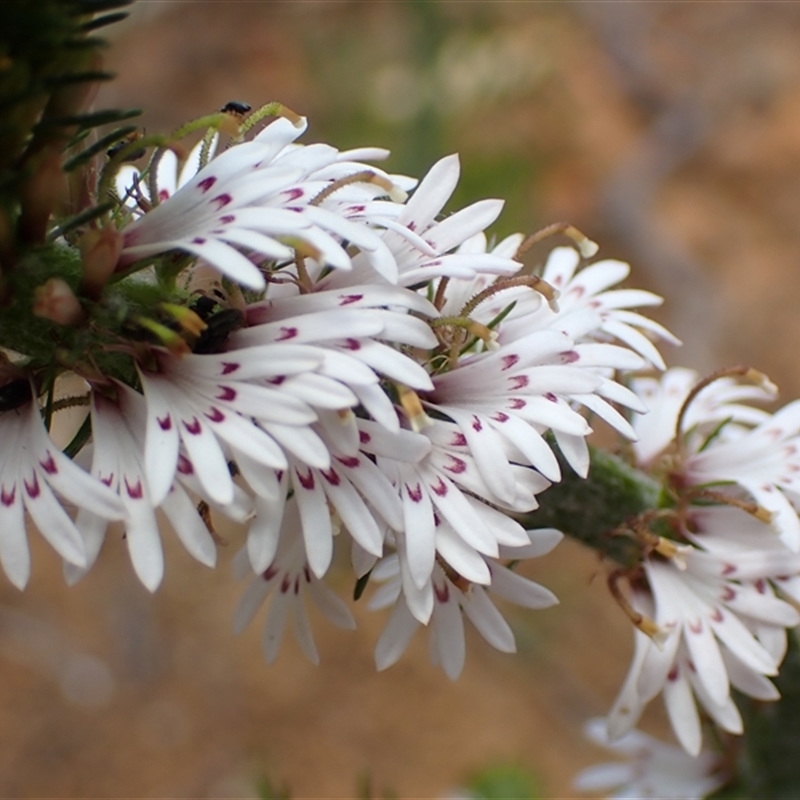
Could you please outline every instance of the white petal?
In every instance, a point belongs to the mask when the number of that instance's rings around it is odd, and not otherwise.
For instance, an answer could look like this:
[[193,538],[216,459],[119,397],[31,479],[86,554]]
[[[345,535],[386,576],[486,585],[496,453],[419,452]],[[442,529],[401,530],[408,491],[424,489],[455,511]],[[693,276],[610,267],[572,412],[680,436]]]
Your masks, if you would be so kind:
[[172,491],[165,499],[161,506],[176,534],[190,555],[203,564],[209,567],[215,567],[218,552],[212,536],[186,492],[180,486],[175,485]]
[[9,485],[0,482],[0,490],[2,494],[2,502],[0,506],[0,560],[9,579],[17,588],[22,589],[26,586],[30,576],[31,564],[30,554],[26,535],[23,505],[20,489],[21,482]]
[[665,705],[673,728],[679,741],[686,751],[696,757],[700,752],[702,744],[702,737],[699,717],[689,682],[676,664],[674,668],[675,676],[668,679],[664,686],[663,692]]
[[453,587],[446,583],[445,587],[446,597],[437,589],[438,602],[435,603],[432,620],[432,634],[435,638],[435,645],[439,662],[448,677],[452,680],[457,680],[463,668],[465,659],[465,645],[463,621],[460,609],[455,597]]
[[292,468],[292,480],[300,516],[308,563],[313,573],[320,578],[326,573],[331,561],[333,552],[332,527],[325,494],[320,484],[321,479],[317,472],[309,468],[297,465]]
[[469,595],[465,600],[462,607],[465,614],[481,635],[491,646],[502,652],[511,653],[516,652],[516,645],[514,635],[509,625],[497,609],[488,598],[487,592],[478,587],[473,587]]
[[265,659],[270,665],[276,659],[285,628],[290,605],[295,599],[290,585],[284,589],[284,585],[280,585],[272,600],[262,635],[262,651]]
[[321,581],[312,580],[307,588],[320,612],[333,624],[343,629],[352,630],[356,629],[356,622],[346,604]]
[[293,617],[295,638],[306,657],[315,665],[319,665],[319,656],[311,631],[302,596],[300,595],[293,604]]
[[81,567],[86,567],[86,557],[83,539],[74,524],[55,497],[43,477],[35,469],[26,476],[22,475],[20,488],[23,501],[34,522],[41,533],[64,559]]
[[393,610],[388,622],[381,634],[376,645],[374,657],[377,670],[382,671],[396,663],[405,651],[419,624],[409,611],[404,602],[399,601]]

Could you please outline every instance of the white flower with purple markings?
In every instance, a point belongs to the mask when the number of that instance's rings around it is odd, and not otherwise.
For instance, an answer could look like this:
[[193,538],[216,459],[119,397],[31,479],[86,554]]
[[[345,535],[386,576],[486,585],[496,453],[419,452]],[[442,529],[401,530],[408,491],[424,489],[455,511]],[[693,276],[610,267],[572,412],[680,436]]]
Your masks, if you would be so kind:
[[[346,604],[313,573],[307,561],[302,538],[296,534],[301,526],[300,511],[296,502],[289,500],[283,517],[283,529],[274,559],[266,569],[251,579],[236,608],[234,625],[236,632],[241,632],[253,619],[267,599],[271,598],[269,610],[263,629],[262,642],[264,657],[271,664],[277,656],[287,623],[291,614],[295,637],[303,652],[312,663],[319,664],[319,657],[306,612],[304,598],[308,594],[321,614],[336,626],[345,629],[355,629],[355,622]],[[241,550],[236,565],[240,572],[250,572],[246,552]]]
[[[335,180],[345,181],[348,174],[377,174],[376,169],[340,160],[338,151],[326,145],[288,147],[305,129],[305,122],[295,125],[285,119],[277,119],[252,140],[235,145],[221,153],[162,202],[124,227],[120,267],[173,249],[182,250],[213,265],[226,277],[250,289],[263,290],[267,283],[257,263],[264,260],[275,263],[294,260],[297,249],[322,265],[350,271],[351,258],[344,246],[345,241],[359,247],[369,265],[390,280],[396,279],[397,267],[389,250],[371,227],[371,218],[365,208],[348,219],[315,200],[327,186],[336,189]],[[391,193],[394,185],[389,177],[382,175],[383,193]]]
[[80,532],[63,507],[57,496],[106,520],[122,519],[126,512],[122,502],[115,492],[85,472],[68,458],[49,437],[36,402],[32,399],[0,415],[0,440],[2,444],[0,455],[0,561],[11,582],[19,588],[24,588],[30,577],[30,555],[26,534],[26,511],[37,528],[64,560],[79,567],[87,566],[86,548]]
[[[374,610],[394,606],[389,620],[376,645],[375,660],[379,670],[388,668],[399,660],[420,625],[426,625],[430,632],[430,651],[432,663],[441,665],[448,677],[454,680],[461,674],[465,660],[464,615],[490,645],[501,652],[515,653],[516,645],[513,631],[490,599],[491,595],[527,608],[544,609],[559,602],[552,592],[510,569],[496,559],[466,554],[448,523],[441,523],[436,531],[442,562],[437,563],[428,581],[418,588],[404,566],[402,537],[398,541],[398,553],[383,560],[375,566],[371,577],[382,584],[370,600],[369,607]],[[551,529],[527,531],[528,543],[518,548],[502,547],[501,555],[512,560],[538,557],[549,553],[563,537],[561,533]],[[426,611],[420,619],[420,608]]]
[[[213,567],[216,562],[216,545],[186,488],[210,500],[195,477],[193,464],[180,452],[175,475],[166,495],[158,504],[153,502],[145,473],[143,448],[146,425],[146,404],[142,395],[121,384],[115,384],[116,397],[112,399],[99,392],[93,392],[91,416],[95,442],[91,472],[98,480],[119,494],[126,511],[124,523],[125,538],[133,566],[142,583],[152,592],[160,585],[164,571],[164,560],[155,508],[161,509],[189,553],[206,566]],[[96,560],[105,536],[108,520],[86,509],[81,509],[75,522],[84,539],[88,562],[82,566],[67,565],[67,579],[74,582],[84,574]],[[234,487],[234,495],[229,503],[221,505],[211,500],[213,506],[242,523],[252,514],[250,501],[238,487]]]

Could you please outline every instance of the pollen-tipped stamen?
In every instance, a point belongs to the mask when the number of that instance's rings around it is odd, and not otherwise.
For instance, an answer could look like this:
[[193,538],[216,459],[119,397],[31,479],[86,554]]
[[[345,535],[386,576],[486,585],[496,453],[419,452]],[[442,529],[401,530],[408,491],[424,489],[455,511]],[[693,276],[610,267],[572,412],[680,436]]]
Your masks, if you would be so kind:
[[761,522],[768,524],[772,521],[772,512],[759,504],[742,500],[725,493],[706,488],[698,487],[687,492],[686,498],[690,501],[700,499],[706,499],[724,505],[730,506],[739,509],[752,516]]
[[599,249],[598,245],[570,223],[564,222],[558,222],[549,225],[532,234],[521,243],[514,256],[516,260],[530,249],[535,244],[549,237],[560,234],[566,236],[574,241],[582,257],[589,258],[595,255]]
[[676,421],[675,432],[675,445],[680,451],[683,439],[683,422],[689,407],[702,390],[718,380],[728,377],[738,377],[745,381],[755,385],[759,385],[771,394],[777,395],[777,388],[764,373],[745,365],[738,365],[721,369],[713,372],[698,382],[688,394],[681,407]]
[[653,640],[657,647],[661,649],[669,633],[649,617],[635,610],[620,588],[619,584],[622,579],[627,577],[626,570],[618,569],[613,571],[608,575],[607,583],[613,598],[635,626]]
[[400,403],[406,414],[413,431],[417,433],[433,424],[432,421],[425,411],[421,401],[416,392],[408,387],[400,385],[398,387],[398,395]]
[[159,339],[161,344],[169,350],[175,356],[180,357],[191,352],[188,343],[177,333],[166,326],[156,321],[143,316],[138,316],[135,321],[141,326],[153,334]]
[[557,302],[559,291],[541,277],[528,275],[517,275],[513,277],[501,279],[477,293],[467,302],[461,310],[461,316],[468,316],[483,302],[504,290],[520,286],[525,286],[544,296],[553,311],[558,311]]
[[362,170],[334,181],[309,201],[309,205],[318,206],[338,190],[352,184],[359,183],[374,184],[385,190],[392,200],[396,202],[403,202],[406,196],[404,192],[383,176],[378,174],[371,170]]
[[207,323],[202,320],[197,313],[184,306],[167,302],[163,302],[158,306],[176,321],[184,331],[195,337],[200,336],[208,327]]

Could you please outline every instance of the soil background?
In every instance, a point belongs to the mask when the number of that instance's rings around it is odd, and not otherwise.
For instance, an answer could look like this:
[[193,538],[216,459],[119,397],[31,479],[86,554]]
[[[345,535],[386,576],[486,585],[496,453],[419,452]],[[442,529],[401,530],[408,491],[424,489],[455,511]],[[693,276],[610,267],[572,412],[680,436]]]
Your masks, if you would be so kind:
[[[505,197],[508,204],[495,232],[533,231],[552,221],[567,219],[601,244],[600,254],[633,263],[631,286],[650,288],[667,298],[657,317],[686,342],[683,350],[665,353],[669,362],[704,369],[745,362],[767,372],[782,388],[784,402],[800,394],[800,47],[800,4],[762,2],[642,3],[414,2],[214,2],[141,2],[128,20],[111,30],[107,63],[120,77],[102,91],[99,105],[143,106],[147,131],[166,131],[235,99],[258,104],[277,99],[310,118],[306,141],[329,141],[340,148],[368,144],[392,148],[391,171],[420,175],[442,154],[460,151],[464,177],[450,210],[485,196]],[[166,531],[167,575],[153,598],[134,580],[120,536],[110,536],[97,568],[75,589],[65,588],[59,562],[35,534],[33,580],[24,594],[0,582],[0,796],[13,797],[252,797],[264,779],[290,786],[294,798],[348,798],[369,782],[375,797],[439,797],[485,766],[516,763],[537,775],[543,798],[570,798],[574,771],[604,758],[581,737],[584,720],[607,711],[626,671],[632,643],[628,622],[607,596],[602,564],[569,541],[525,570],[560,596],[562,605],[542,613],[507,611],[518,638],[518,656],[500,655],[470,634],[466,669],[455,683],[429,664],[422,632],[397,666],[376,675],[371,652],[385,619],[355,603],[358,631],[341,633],[317,617],[312,621],[323,665],[311,667],[288,635],[276,664],[268,668],[260,656],[260,619],[236,639],[230,629],[240,589],[229,567],[242,533],[231,529],[215,573],[194,564]],[[646,716],[645,729],[665,733],[660,707]],[[342,569],[332,580],[343,596],[352,592]],[[529,256],[542,262],[551,242]]]

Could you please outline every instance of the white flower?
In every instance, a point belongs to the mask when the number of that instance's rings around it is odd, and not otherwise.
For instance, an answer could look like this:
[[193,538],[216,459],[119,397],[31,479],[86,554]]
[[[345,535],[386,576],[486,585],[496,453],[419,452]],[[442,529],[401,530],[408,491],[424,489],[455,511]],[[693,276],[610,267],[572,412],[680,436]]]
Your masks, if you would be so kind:
[[[398,283],[404,286],[423,285],[440,276],[471,278],[480,273],[499,275],[511,274],[519,270],[520,264],[505,256],[476,252],[460,251],[459,246],[496,221],[504,202],[490,199],[479,201],[437,222],[438,217],[455,188],[459,178],[460,168],[458,156],[452,155],[440,160],[430,169],[410,198],[393,218],[380,221],[386,229],[381,235],[382,240],[392,253],[397,263]],[[335,273],[320,281],[323,288],[341,288],[353,283],[366,283],[376,279],[374,270],[369,267],[365,254],[353,259],[353,271],[347,275]]]
[[268,379],[311,370],[323,360],[310,348],[294,345],[267,345],[262,348],[249,348],[216,355],[188,355],[179,359],[165,353],[156,353],[159,371],[139,370],[147,403],[147,429],[145,447],[145,467],[153,504],[160,505],[172,486],[178,464],[181,442],[204,490],[211,499],[223,506],[233,500],[234,490],[225,449],[272,469],[285,469],[288,465],[283,447],[302,454],[313,463],[328,467],[329,453],[309,425],[318,417],[310,406],[277,386],[269,386],[251,379]]
[[[738,582],[761,594],[774,594],[771,586],[778,589],[796,602],[800,602],[800,554],[790,552],[772,527],[751,515],[729,506],[702,506],[691,509],[691,526],[683,533],[692,543],[716,557],[705,564],[714,576]],[[782,661],[787,649],[787,634],[784,625],[744,618],[745,623],[759,641],[778,662]]]
[[[384,670],[398,661],[421,623],[428,625],[430,632],[430,654],[433,664],[440,664],[449,678],[455,680],[463,669],[465,657],[463,614],[490,645],[502,652],[516,652],[516,645],[512,630],[489,598],[489,593],[527,608],[541,609],[555,605],[558,601],[551,591],[509,569],[495,559],[476,557],[481,563],[475,576],[475,567],[458,575],[449,564],[446,570],[438,563],[425,585],[419,590],[406,573],[401,556],[404,538],[398,537],[399,552],[382,560],[374,569],[371,576],[374,580],[385,582],[369,601],[370,610],[395,606],[376,646],[375,659],[378,670]],[[562,533],[551,529],[528,530],[529,543],[520,548],[503,548],[502,556],[510,558],[529,558],[543,555],[551,551],[562,538]],[[455,551],[452,532],[444,522],[436,533],[443,540],[450,538],[450,545],[440,550],[448,556]],[[429,610],[423,621],[414,610],[427,606]],[[472,583],[476,579],[488,585],[483,586]]]
[[66,561],[81,567],[87,564],[86,550],[80,533],[53,492],[80,508],[90,511],[106,520],[122,519],[125,515],[125,508],[117,495],[74,464],[51,440],[44,426],[37,404],[31,400],[18,407],[0,414],[0,440],[3,444],[0,454],[0,561],[11,582],[20,589],[26,585],[30,575],[30,557],[25,528],[25,510],[45,538]]
[[[164,151],[158,163],[156,174],[156,184],[159,203],[166,201],[188,182],[199,171],[202,151],[204,143],[201,139],[192,149],[183,164],[179,164],[177,154],[171,149]],[[116,191],[118,195],[138,218],[145,212],[137,203],[139,194],[150,204],[151,200],[147,180],[143,179],[138,168],[129,164],[123,164],[115,176]],[[210,144],[208,154],[210,158],[214,156],[219,139],[217,134]]]
[[706,750],[693,757],[678,748],[666,744],[638,731],[632,731],[616,741],[610,741],[607,734],[605,720],[596,718],[586,723],[585,732],[591,741],[628,760],[605,763],[582,770],[573,781],[574,788],[583,792],[614,792],[606,797],[622,800],[702,800],[723,786],[728,781],[719,756]]
[[[499,289],[476,307],[472,316],[485,325],[514,304],[500,326],[500,343],[509,343],[525,336],[533,329],[551,329],[563,332],[578,342],[621,342],[658,369],[665,369],[664,361],[646,334],[673,344],[681,343],[662,326],[630,309],[660,305],[664,299],[652,293],[640,290],[611,288],[626,279],[631,269],[628,264],[613,260],[597,261],[579,270],[580,256],[572,247],[553,248],[540,277],[557,291],[553,302],[544,303],[540,294],[527,286],[515,286]],[[470,280],[454,280],[449,283],[442,311],[444,315],[457,315],[468,300],[493,283],[487,276],[478,276]],[[497,257],[515,258],[524,237],[518,234],[506,238],[489,251],[485,236],[476,236],[464,243],[459,252],[479,253],[488,252]]]
[[[339,152],[326,145],[288,147],[305,129],[305,122],[296,127],[286,119],[277,119],[251,141],[235,145],[214,158],[175,193],[124,228],[121,265],[176,248],[206,260],[227,277],[251,289],[262,290],[267,286],[263,274],[248,254],[255,254],[274,261],[293,260],[295,244],[322,264],[349,271],[352,261],[343,244],[344,240],[360,248],[367,262],[390,280],[396,279],[396,266],[390,252],[361,216],[354,221],[313,201],[323,188],[335,182],[322,171],[336,164],[333,174],[344,176],[369,169],[365,166],[339,162]],[[392,186],[388,176],[383,184]]]
[[794,504],[800,502],[800,401],[795,401],[777,412],[758,426],[727,441],[723,436],[701,451],[686,457],[684,464],[686,478],[694,485],[732,482],[743,488],[756,502],[771,513],[773,526],[780,534],[782,541],[794,552],[800,551],[800,523]]
[[[235,613],[234,626],[237,633],[242,631],[254,617],[265,600],[272,595],[268,616],[264,626],[262,639],[264,658],[271,664],[276,658],[288,618],[291,612],[295,637],[303,652],[312,663],[319,664],[319,656],[314,642],[305,608],[304,596],[307,592],[321,613],[334,624],[345,629],[355,629],[355,622],[347,606],[321,581],[311,571],[307,562],[302,538],[299,533],[301,523],[298,504],[292,498],[287,502],[277,553],[273,562],[264,572],[253,578],[243,594]],[[238,560],[241,565],[246,563],[246,554],[242,550]]]
[[[726,421],[724,431],[730,431],[732,422],[736,427],[757,425],[769,418],[769,413],[744,403],[758,402],[765,403],[775,399],[776,391],[775,386],[744,384],[731,377],[725,377],[712,382],[700,390],[686,410],[682,430],[690,448],[696,450],[705,444],[705,439]],[[638,438],[633,445],[638,465],[647,466],[674,441],[679,413],[690,392],[701,378],[695,371],[683,368],[670,368],[659,378],[636,378],[631,381],[631,387],[648,409],[648,413],[634,418],[633,425]]]
[[[345,290],[321,291],[304,295],[286,296],[251,305],[245,312],[250,327],[235,332],[228,340],[231,347],[259,346],[268,343],[293,343],[313,344],[320,354],[321,362],[314,375],[299,376],[280,386],[285,391],[292,391],[290,384],[300,386],[302,382],[319,381],[323,377],[331,378],[347,386],[354,398],[350,405],[362,404],[372,417],[391,430],[398,429],[397,416],[385,391],[379,384],[378,373],[413,389],[427,390],[433,387],[425,369],[413,359],[399,350],[397,346],[427,349],[435,345],[436,340],[427,324],[409,312],[426,316],[436,316],[436,309],[423,298],[405,289],[389,286],[356,285]],[[318,405],[326,405],[324,391],[308,399]]]
[[[92,395],[92,427],[94,446],[92,473],[98,480],[120,495],[126,511],[125,538],[133,566],[142,583],[152,592],[157,588],[163,578],[164,562],[155,506],[152,501],[144,470],[144,441],[146,425],[146,411],[144,398],[124,385],[116,384],[117,398],[114,402],[95,391]],[[212,537],[189,496],[181,485],[181,478],[191,485],[192,463],[180,455],[176,479],[159,505],[183,544],[194,558],[212,568],[216,562],[216,547]],[[76,519],[76,525],[83,535],[87,553],[86,567],[67,567],[67,576],[71,583],[81,577],[96,560],[105,535],[108,521],[83,508]],[[224,510],[241,520],[249,511],[249,502],[239,494]]]
[[[278,537],[286,494],[293,494],[299,511],[300,525],[296,535],[302,535],[308,564],[315,575],[321,578],[327,571],[333,555],[333,537],[336,529],[331,512],[336,513],[350,536],[366,552],[377,558],[382,554],[386,526],[399,530],[404,525],[399,497],[386,476],[362,453],[341,455],[331,443],[332,463],[328,469],[314,468],[290,457],[290,469],[257,479],[249,470],[245,475],[257,495],[256,502],[257,515],[250,527],[248,535],[248,552],[254,569],[258,572],[271,562],[278,545]],[[265,491],[264,487],[268,479],[274,484]]]
[[626,349],[606,344],[575,344],[571,338],[558,330],[535,330],[495,351],[462,358],[453,369],[433,376],[434,391],[424,397],[429,406],[451,418],[459,427],[473,451],[484,478],[497,496],[507,503],[513,490],[508,459],[503,455],[504,439],[513,445],[517,461],[531,464],[551,480],[560,480],[560,472],[556,459],[542,434],[551,431],[568,461],[578,473],[585,476],[589,465],[585,438],[591,431],[584,418],[571,408],[571,403],[583,404],[628,436],[634,437],[632,428],[613,407],[603,400],[602,394],[638,410],[644,410],[634,394],[596,372],[598,367],[638,368],[644,363],[640,357]]
[[609,731],[614,738],[626,732],[636,723],[646,703],[662,692],[669,717],[677,737],[688,753],[697,754],[701,747],[701,726],[693,695],[719,726],[732,733],[742,733],[741,717],[730,695],[731,684],[744,693],[762,700],[775,699],[778,694],[767,677],[777,674],[778,659],[761,644],[750,629],[760,623],[780,627],[792,627],[800,623],[800,617],[793,607],[748,583],[739,583],[726,579],[726,564],[733,563],[747,569],[747,554],[726,554],[724,562],[716,556],[692,548],[686,555],[686,569],[681,569],[673,562],[646,560],[644,568],[652,594],[652,608],[648,596],[636,593],[633,604],[643,613],[653,617],[665,638],[658,644],[637,630],[634,659],[622,690],[609,717]]
[[[683,450],[679,455],[679,463],[670,468],[675,474],[680,473],[683,487],[698,487],[719,484],[728,491],[737,486],[772,515],[772,524],[786,546],[795,552],[800,551],[800,523],[794,504],[800,502],[800,400],[791,403],[772,415],[741,402],[772,399],[773,388],[770,384],[759,386],[744,386],[728,379],[713,382],[699,393],[697,400],[689,405],[683,424]],[[645,379],[635,382],[633,388],[651,404],[653,420],[637,420],[634,424],[642,439],[637,454],[641,462],[648,463],[666,448],[674,436],[679,412],[692,386],[693,372],[670,370],[659,385]]]
[[[540,474],[523,467],[512,467],[513,503],[504,504],[486,484],[462,435],[455,425],[437,420],[419,434],[405,431],[379,438],[380,431],[374,423],[360,422],[360,429],[372,435],[371,441],[362,445],[362,449],[377,455],[377,465],[389,478],[401,497],[406,538],[401,556],[415,585],[420,589],[427,584],[433,571],[437,548],[437,526],[447,522],[462,548],[491,557],[498,557],[500,545],[520,546],[528,543],[527,533],[515,520],[480,499],[520,510],[536,508],[535,494],[544,490],[550,484]],[[415,612],[424,619],[425,612]]]
[[[548,260],[541,277],[558,291],[558,310],[550,322],[550,326],[568,333],[578,339],[589,337],[594,340],[615,339],[622,342],[659,369],[666,369],[663,360],[654,345],[641,331],[645,331],[672,344],[679,345],[680,341],[661,325],[629,309],[645,306],[658,306],[664,299],[650,292],[630,289],[609,289],[627,278],[631,267],[626,263],[614,260],[597,261],[576,272],[580,260],[579,255],[573,248],[554,248]],[[548,308],[541,308],[544,316],[553,312]]]

